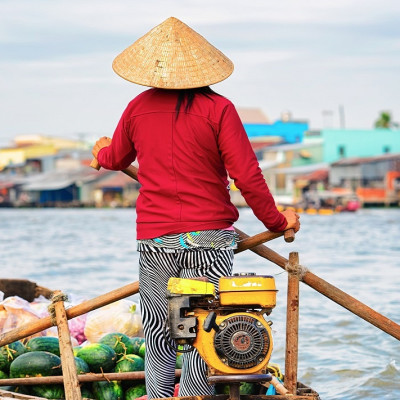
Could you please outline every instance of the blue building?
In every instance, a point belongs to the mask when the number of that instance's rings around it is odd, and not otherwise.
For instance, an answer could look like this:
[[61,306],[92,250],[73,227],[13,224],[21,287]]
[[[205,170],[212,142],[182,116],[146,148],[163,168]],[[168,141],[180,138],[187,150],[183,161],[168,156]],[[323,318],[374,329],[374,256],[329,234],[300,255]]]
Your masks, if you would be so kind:
[[281,138],[282,143],[301,143],[303,140],[305,132],[308,131],[308,123],[305,121],[300,121],[292,120],[290,114],[288,113],[280,120],[273,122],[267,117],[263,113],[260,109],[254,108],[237,108],[238,112],[247,134],[250,140],[262,137],[269,138],[267,137]]
[[321,131],[321,136],[323,140],[324,152],[324,162],[328,163],[332,163],[345,158],[370,157],[379,156],[385,154],[396,153],[400,153],[400,130],[384,129],[359,130],[341,129],[325,129]]
[[282,137],[284,143],[299,143],[303,142],[304,137],[304,133],[308,130],[308,123],[301,121],[290,121],[286,122],[279,120],[271,124],[262,124],[244,123],[244,127],[249,138],[259,137],[264,136],[278,136]]

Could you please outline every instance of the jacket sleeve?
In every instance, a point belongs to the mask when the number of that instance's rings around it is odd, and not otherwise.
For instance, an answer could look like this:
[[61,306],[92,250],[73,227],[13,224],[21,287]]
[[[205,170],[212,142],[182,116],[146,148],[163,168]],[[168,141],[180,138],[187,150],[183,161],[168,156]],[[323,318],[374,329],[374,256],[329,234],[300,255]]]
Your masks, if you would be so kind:
[[101,149],[98,154],[98,162],[103,168],[111,170],[119,170],[126,169],[136,158],[136,151],[129,132],[129,128],[130,126],[128,116],[128,109],[126,109],[123,114],[117,126],[113,135],[111,145],[108,146]]
[[256,157],[239,116],[234,106],[231,103],[225,107],[220,123],[218,138],[218,144],[224,164],[230,176],[257,218],[271,231],[283,231],[287,224],[286,218],[277,209],[272,195],[263,176]]

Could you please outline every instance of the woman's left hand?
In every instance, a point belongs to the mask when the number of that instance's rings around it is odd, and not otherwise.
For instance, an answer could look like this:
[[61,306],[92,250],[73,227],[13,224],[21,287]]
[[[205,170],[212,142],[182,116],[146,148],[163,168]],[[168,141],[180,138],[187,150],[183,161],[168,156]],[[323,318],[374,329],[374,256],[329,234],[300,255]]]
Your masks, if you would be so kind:
[[107,147],[111,144],[111,138],[107,137],[102,137],[98,140],[97,140],[92,150],[92,152],[93,156],[97,159],[98,152],[102,149],[102,148]]

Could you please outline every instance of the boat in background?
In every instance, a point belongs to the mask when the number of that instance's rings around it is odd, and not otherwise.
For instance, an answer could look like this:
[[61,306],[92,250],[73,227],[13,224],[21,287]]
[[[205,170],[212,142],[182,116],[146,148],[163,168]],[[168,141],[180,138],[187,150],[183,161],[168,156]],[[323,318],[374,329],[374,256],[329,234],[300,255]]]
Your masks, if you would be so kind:
[[301,200],[294,204],[278,204],[278,209],[281,211],[288,209],[292,209],[299,213],[304,213],[314,215],[330,215],[341,212],[354,212],[361,208],[361,202],[355,194],[348,191],[327,190],[323,191],[307,191],[302,194]]

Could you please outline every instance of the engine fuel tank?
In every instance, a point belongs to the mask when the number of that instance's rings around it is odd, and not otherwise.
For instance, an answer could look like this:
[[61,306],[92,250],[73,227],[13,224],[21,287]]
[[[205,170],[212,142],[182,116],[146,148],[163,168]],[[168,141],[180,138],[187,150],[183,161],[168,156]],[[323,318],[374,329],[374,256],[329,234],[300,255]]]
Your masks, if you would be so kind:
[[256,275],[253,273],[239,273],[226,277],[221,277],[219,281],[219,299],[221,306],[248,306],[259,307],[265,309],[273,309],[276,305],[276,296],[277,290],[275,284],[275,279],[271,276]]

